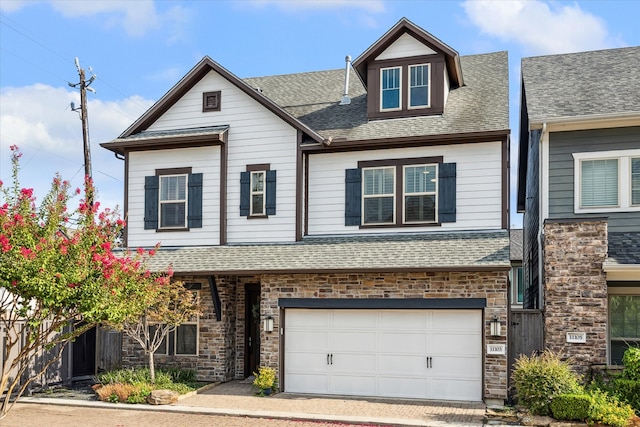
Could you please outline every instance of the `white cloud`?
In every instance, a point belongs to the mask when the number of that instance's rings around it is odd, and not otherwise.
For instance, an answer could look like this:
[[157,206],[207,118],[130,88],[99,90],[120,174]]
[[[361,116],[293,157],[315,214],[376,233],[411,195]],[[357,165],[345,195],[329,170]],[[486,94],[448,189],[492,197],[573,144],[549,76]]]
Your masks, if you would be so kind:
[[385,11],[384,1],[380,0],[254,0],[253,3],[257,5],[274,5],[284,10],[295,10],[326,9],[361,9],[373,13],[380,13]]
[[[70,101],[80,104],[79,92],[40,84],[30,86],[3,88],[0,93],[0,179],[7,183],[11,179],[10,146],[17,145],[22,153],[20,177],[23,186],[34,188],[39,199],[45,194],[55,173],[59,172],[76,187],[82,187],[84,171],[82,134],[81,123],[77,113],[70,110]],[[116,159],[112,153],[100,147],[99,143],[108,141],[116,137],[153,103],[138,96],[114,102],[105,102],[90,95],[88,102],[88,112],[93,176],[98,190],[98,197],[104,208],[122,204],[123,180],[123,162]]]
[[484,0],[467,0],[462,5],[469,19],[484,33],[504,41],[514,41],[522,45],[527,55],[553,54],[602,49],[620,45],[620,41],[614,39],[609,35],[604,20],[581,9],[578,4],[564,3],[552,3],[536,0],[518,0],[506,1]]
[[[77,18],[99,16],[107,28],[123,28],[128,35],[134,37],[141,37],[153,30],[162,28],[166,31],[169,44],[174,44],[186,38],[186,30],[192,15],[188,10],[180,6],[173,6],[162,14],[157,11],[153,0],[101,0],[83,1],[49,0],[49,4],[62,15],[69,18]],[[27,0],[0,0],[0,10],[7,13],[14,12],[24,7],[38,3],[37,1]]]

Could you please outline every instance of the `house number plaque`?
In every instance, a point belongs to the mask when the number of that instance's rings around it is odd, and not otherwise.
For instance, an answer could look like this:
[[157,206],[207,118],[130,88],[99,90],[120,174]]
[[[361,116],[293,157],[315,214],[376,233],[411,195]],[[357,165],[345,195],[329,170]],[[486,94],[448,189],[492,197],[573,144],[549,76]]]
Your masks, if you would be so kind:
[[586,332],[567,332],[566,335],[566,342],[569,343],[586,343]]
[[488,344],[487,347],[487,354],[490,355],[506,355],[506,345],[504,344]]

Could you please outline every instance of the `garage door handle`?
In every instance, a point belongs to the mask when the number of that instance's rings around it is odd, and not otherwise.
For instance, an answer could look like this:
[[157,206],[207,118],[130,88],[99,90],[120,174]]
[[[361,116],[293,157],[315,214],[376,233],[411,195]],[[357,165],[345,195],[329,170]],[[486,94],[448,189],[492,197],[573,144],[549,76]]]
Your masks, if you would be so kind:
[[330,354],[330,363],[332,366],[333,362],[333,354]]
[[432,364],[432,357],[426,357],[427,367],[427,368],[431,368],[433,367]]
[[327,365],[331,364],[329,363],[330,359],[330,355],[328,353],[327,356]]

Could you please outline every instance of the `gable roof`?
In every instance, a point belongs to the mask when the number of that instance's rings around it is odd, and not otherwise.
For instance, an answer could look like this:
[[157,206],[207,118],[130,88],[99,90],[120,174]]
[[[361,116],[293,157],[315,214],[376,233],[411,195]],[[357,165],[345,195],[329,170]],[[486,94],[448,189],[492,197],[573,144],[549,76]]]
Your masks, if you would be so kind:
[[367,85],[367,66],[368,62],[372,61],[404,34],[408,34],[417,40],[435,50],[444,53],[450,80],[453,87],[459,87],[464,85],[458,52],[453,49],[420,27],[403,17],[394,26],[357,58],[353,62],[353,66],[365,86]]
[[309,128],[261,93],[253,88],[206,55],[201,61],[197,64],[175,85],[147,111],[117,138],[123,139],[144,131],[169,109],[173,104],[183,96],[199,81],[208,73],[213,70],[219,74],[291,126],[303,132],[317,142],[323,142],[322,138],[313,130]]
[[526,97],[522,98],[527,110],[529,123],[539,123],[566,118],[608,115],[640,114],[640,97],[636,94],[640,83],[640,46],[633,47],[524,58],[522,60],[522,81]]
[[[391,119],[390,120],[367,120],[367,91],[362,82],[357,78],[349,78],[349,93],[351,105],[338,105],[344,90],[345,69],[261,77],[245,79],[248,84],[256,88],[300,121],[316,131],[327,140],[333,140],[332,146],[360,141],[408,138],[442,138],[447,135],[470,134],[484,132],[505,135],[509,134],[508,87],[508,62],[507,51],[487,54],[460,56],[460,65],[465,73],[465,86],[450,90],[443,115]],[[496,135],[487,135],[495,141]],[[351,70],[351,77],[356,73]]]

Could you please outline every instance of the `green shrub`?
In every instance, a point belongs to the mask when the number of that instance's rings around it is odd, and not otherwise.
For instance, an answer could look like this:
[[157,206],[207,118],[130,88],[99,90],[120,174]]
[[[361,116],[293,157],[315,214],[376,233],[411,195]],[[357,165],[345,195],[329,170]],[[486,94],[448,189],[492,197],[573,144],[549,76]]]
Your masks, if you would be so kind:
[[576,374],[571,371],[568,363],[562,361],[558,355],[548,350],[537,356],[522,356],[516,360],[513,377],[517,397],[520,404],[528,408],[533,414],[542,415],[550,415],[549,405],[553,398],[562,394],[574,394],[583,393],[583,389],[580,385]]
[[151,393],[151,388],[147,386],[140,386],[127,397],[126,402],[127,403],[133,404],[146,403],[147,398]]
[[585,394],[562,394],[553,398],[550,404],[551,412],[554,418],[561,420],[584,420],[588,418],[591,404],[591,399],[589,395]]
[[622,378],[617,378],[612,381],[614,393],[621,401],[631,405],[635,412],[640,414],[640,381],[633,380]]
[[591,399],[591,404],[589,412],[589,421],[616,427],[626,427],[634,413],[632,408],[627,404],[619,402],[617,398],[599,390],[594,390],[590,393]]
[[631,380],[640,381],[640,348],[633,347],[629,347],[625,352],[623,356],[623,360],[624,370],[622,376],[627,379]]

